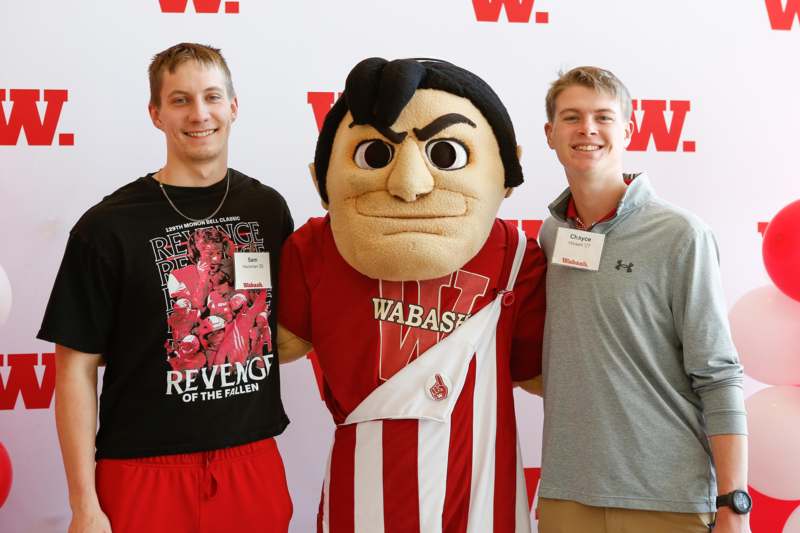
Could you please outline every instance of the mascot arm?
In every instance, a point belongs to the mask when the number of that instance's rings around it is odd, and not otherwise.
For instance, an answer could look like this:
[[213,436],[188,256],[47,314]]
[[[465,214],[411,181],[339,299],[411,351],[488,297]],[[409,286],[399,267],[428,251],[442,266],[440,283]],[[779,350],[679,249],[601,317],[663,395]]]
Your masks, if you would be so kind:
[[542,375],[539,375],[534,378],[524,381],[514,383],[519,386],[528,392],[535,395],[543,396],[543,392]]
[[279,323],[277,333],[277,337],[279,361],[282,364],[291,362],[300,358],[307,354],[312,348],[312,344],[294,334]]

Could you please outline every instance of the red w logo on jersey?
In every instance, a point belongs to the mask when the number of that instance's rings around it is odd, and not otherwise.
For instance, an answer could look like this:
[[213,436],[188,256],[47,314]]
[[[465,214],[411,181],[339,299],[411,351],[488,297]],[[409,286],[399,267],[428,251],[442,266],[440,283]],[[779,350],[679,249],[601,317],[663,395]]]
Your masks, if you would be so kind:
[[[51,90],[47,89],[43,91],[43,99],[47,104],[43,120],[40,115],[37,107],[42,91],[35,89],[0,89],[0,145],[17,145],[21,130],[24,130],[28,145],[52,145],[58,123],[64,103],[68,100],[68,90]],[[74,145],[74,135],[70,133],[60,133],[58,139],[58,145]],[[6,100],[8,91],[8,97],[12,104],[7,118],[1,103]]]
[[[374,318],[379,321],[380,333],[380,379],[387,380],[410,362],[449,334],[469,317],[478,298],[485,295],[489,285],[490,278],[459,269],[456,273],[434,280],[401,282],[379,281],[379,297],[373,298]],[[444,302],[453,302],[449,306]]]
[[[767,10],[770,23],[773,30],[791,30],[795,19],[800,20],[800,0],[772,0],[765,0]],[[786,2],[785,8],[783,4],[784,1]]]
[[[160,8],[163,13],[185,13],[188,5],[188,0],[159,0]],[[220,7],[222,0],[191,0],[196,13],[219,13]],[[235,14],[239,13],[239,1],[226,1],[224,5],[224,12],[230,14]]]
[[[677,152],[686,116],[690,109],[690,102],[686,100],[632,100],[634,112],[632,116],[634,127],[630,143],[627,150],[632,151],[646,151],[652,137],[657,151]],[[694,152],[696,148],[695,141],[685,140],[682,144],[682,151],[687,152]],[[671,122],[667,126],[666,112],[668,103],[672,116]],[[641,108],[639,114],[641,119],[637,121],[637,111]]]
[[[473,6],[477,21],[482,22],[498,22],[502,8],[505,7],[506,15],[509,22],[516,23],[529,23],[532,14],[535,0],[472,0]],[[544,24],[549,22],[549,14],[546,12],[535,12],[535,22]]]
[[[55,385],[55,353],[45,353],[41,355],[41,365],[37,365],[40,357],[34,353],[28,354],[8,354],[7,364],[4,355],[0,354],[0,410],[13,410],[17,402],[17,398],[21,396],[26,409],[46,409],[50,407]],[[43,376],[37,376],[37,370]]]

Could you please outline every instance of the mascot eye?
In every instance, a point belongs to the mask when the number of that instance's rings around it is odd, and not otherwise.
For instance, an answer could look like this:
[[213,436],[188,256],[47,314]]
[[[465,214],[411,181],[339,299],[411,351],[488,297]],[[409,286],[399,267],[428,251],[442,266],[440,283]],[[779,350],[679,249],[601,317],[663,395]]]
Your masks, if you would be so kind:
[[462,168],[468,164],[468,152],[465,146],[456,140],[444,139],[430,141],[426,147],[427,156],[430,162],[436,167],[442,170],[456,170]]
[[362,142],[357,147],[354,157],[354,161],[359,168],[366,169],[378,169],[387,166],[391,161],[393,157],[393,148],[385,142],[376,139]]

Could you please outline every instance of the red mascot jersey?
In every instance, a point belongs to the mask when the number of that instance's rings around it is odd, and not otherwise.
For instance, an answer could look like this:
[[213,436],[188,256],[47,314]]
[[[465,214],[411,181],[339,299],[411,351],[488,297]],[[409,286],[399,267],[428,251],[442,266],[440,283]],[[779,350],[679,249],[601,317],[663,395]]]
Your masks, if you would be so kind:
[[541,349],[545,307],[544,278],[547,261],[533,238],[520,243],[520,233],[513,224],[496,219],[487,240],[478,254],[458,271],[436,280],[391,282],[367,278],[348,265],[336,249],[328,217],[311,219],[286,240],[281,259],[279,322],[292,333],[312,343],[321,369],[323,396],[337,426],[320,508],[319,530],[326,533],[464,531],[506,532],[529,531],[527,502],[518,447],[511,382],[531,379],[541,372]]

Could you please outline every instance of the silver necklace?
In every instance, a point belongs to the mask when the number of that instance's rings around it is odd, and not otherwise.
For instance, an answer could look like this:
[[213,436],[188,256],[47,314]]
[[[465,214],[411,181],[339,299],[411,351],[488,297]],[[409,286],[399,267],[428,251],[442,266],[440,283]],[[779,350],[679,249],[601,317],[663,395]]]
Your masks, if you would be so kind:
[[157,178],[156,179],[164,196],[173,209],[180,215],[191,222],[201,222],[213,218],[219,211],[222,207],[228,195],[230,182],[230,169],[228,169],[226,173],[226,188],[222,200],[215,210],[208,216],[198,219],[193,218],[188,216],[178,209],[174,202],[170,198],[167,193],[161,180]]

